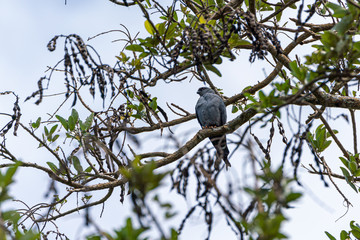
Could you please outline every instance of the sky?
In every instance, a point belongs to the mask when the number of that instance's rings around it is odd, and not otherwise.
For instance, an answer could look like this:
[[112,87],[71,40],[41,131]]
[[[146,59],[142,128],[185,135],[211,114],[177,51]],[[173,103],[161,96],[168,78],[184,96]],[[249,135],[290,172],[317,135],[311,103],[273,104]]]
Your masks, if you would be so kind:
[[[67,0],[67,4],[62,0],[54,0],[50,1],[42,0],[0,0],[0,91],[12,90],[17,93],[20,99],[24,123],[37,119],[38,114],[52,113],[51,106],[60,102],[64,98],[49,99],[47,103],[36,107],[33,101],[23,102],[26,97],[36,90],[36,83],[38,79],[46,74],[47,66],[53,66],[63,57],[62,46],[60,43],[56,52],[49,52],[45,46],[53,36],[61,34],[65,35],[75,33],[79,35],[85,40],[102,32],[121,28],[120,24],[128,26],[130,31],[134,35],[138,32],[146,34],[141,13],[135,7],[129,8],[119,7],[107,1],[89,0],[85,1],[75,0]],[[286,212],[291,221],[285,225],[285,231],[293,240],[308,239],[327,239],[323,231],[328,231],[337,236],[342,229],[349,229],[349,221],[357,219],[360,206],[357,202],[358,196],[345,184],[337,182],[347,195],[353,204],[350,212],[343,216],[346,212],[341,196],[337,193],[333,187],[324,188],[318,176],[309,175],[304,168],[300,168],[300,175],[303,185],[300,189],[305,192],[305,197],[295,206]],[[214,83],[221,88],[226,96],[231,96],[239,92],[245,87],[264,78],[270,71],[264,67],[264,62],[257,61],[251,65],[248,61],[248,54],[240,52],[238,60],[228,63],[221,68],[224,77],[212,76]],[[18,174],[12,193],[15,198],[21,199],[30,205],[36,204],[43,196],[48,186],[47,182],[48,176],[40,174],[27,170],[21,170]],[[203,85],[195,80],[190,82],[174,84],[170,87],[162,84],[151,93],[158,96],[158,102],[165,106],[166,102],[180,103],[188,112],[194,112],[194,105],[197,100],[196,89]],[[119,220],[128,214],[130,206],[126,201],[122,206],[115,196],[106,206],[111,210],[105,210],[103,216],[99,217],[100,213],[96,210],[92,212],[93,216],[105,230],[110,230],[119,226]],[[109,34],[103,35],[87,42],[96,48],[103,57],[104,62],[115,62],[115,57],[122,49],[121,43],[112,41],[123,37],[116,32]],[[18,134],[23,137],[9,139],[9,146],[18,150],[19,157],[25,161],[38,162],[43,165],[47,161],[47,156],[40,151],[33,151],[37,146],[28,137]],[[68,233],[70,239],[75,239],[86,231],[82,227],[82,214],[75,214],[57,222],[63,232]],[[197,223],[200,216],[192,218],[179,239],[203,239],[206,235],[206,228]],[[224,236],[222,229],[226,226],[220,221],[214,228],[212,239],[237,239],[230,231],[229,236]],[[63,75],[57,74],[49,84],[50,92],[56,92],[60,89],[64,89]],[[9,96],[1,98],[0,112],[12,108],[13,97]],[[194,133],[198,130],[198,123],[194,120],[184,125]],[[336,149],[330,151],[329,158],[335,162],[340,154]],[[339,120],[340,126],[345,129],[345,134],[341,135],[346,144],[346,132],[350,127]],[[189,207],[187,203],[178,197],[176,203],[185,209]],[[308,155],[304,155],[304,165],[313,163],[313,158]],[[236,117],[228,107],[228,120]],[[279,135],[274,145],[281,144]],[[228,174],[236,174],[236,170],[230,170]],[[235,163],[235,168],[241,167],[241,163]],[[93,104],[102,105],[94,100]],[[262,137],[266,141],[267,133]],[[169,190],[165,189],[165,198]],[[70,111],[68,106],[63,111]],[[272,152],[276,157],[276,149]]]

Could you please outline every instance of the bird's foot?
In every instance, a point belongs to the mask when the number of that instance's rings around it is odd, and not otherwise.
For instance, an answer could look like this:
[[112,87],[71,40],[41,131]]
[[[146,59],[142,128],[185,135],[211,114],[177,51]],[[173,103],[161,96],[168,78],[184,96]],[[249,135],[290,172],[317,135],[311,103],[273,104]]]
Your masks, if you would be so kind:
[[217,126],[213,125],[215,126],[204,126],[201,128],[206,129],[211,129],[219,127]]

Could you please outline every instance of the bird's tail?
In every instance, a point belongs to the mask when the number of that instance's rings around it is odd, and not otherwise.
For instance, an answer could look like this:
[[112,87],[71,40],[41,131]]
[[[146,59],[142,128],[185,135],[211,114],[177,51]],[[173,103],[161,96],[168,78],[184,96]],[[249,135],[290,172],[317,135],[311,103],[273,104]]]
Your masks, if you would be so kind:
[[230,162],[228,160],[229,150],[227,146],[226,137],[226,135],[222,135],[224,136],[220,136],[210,137],[210,141],[211,141],[216,150],[217,155],[223,159],[225,163],[226,167],[226,171],[231,165]]

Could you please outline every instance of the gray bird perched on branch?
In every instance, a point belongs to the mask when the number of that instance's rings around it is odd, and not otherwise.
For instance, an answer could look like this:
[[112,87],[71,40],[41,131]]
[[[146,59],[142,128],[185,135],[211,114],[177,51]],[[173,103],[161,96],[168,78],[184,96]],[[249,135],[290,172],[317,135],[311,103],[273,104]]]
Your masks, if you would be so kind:
[[[212,128],[221,126],[225,124],[227,119],[226,108],[225,104],[221,97],[216,94],[213,90],[207,87],[200,87],[197,92],[200,96],[195,107],[196,115],[197,119],[200,124],[202,128]],[[227,146],[226,139],[226,135],[221,135],[219,136],[208,137],[216,149],[217,156],[223,159],[226,165],[226,169],[232,166],[228,160],[229,150]]]

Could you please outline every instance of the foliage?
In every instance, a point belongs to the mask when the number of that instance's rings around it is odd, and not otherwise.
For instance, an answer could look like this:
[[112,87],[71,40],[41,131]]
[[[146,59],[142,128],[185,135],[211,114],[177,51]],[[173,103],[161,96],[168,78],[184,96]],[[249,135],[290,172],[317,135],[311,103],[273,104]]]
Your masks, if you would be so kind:
[[283,176],[283,171],[282,167],[273,172],[268,164],[264,161],[264,173],[258,176],[257,176],[262,182],[262,187],[258,189],[245,189],[253,198],[257,200],[257,204],[261,204],[258,208],[258,212],[254,218],[249,221],[243,221],[242,223],[245,227],[245,231],[249,231],[250,239],[280,239],[287,238],[287,236],[281,232],[281,225],[286,219],[283,213],[283,209],[289,208],[292,204],[302,196],[302,193],[296,192],[289,188],[290,184],[294,179],[290,179]]
[[[21,239],[33,240],[38,239],[41,234],[31,229],[27,229],[20,220],[21,216],[16,210],[8,210],[4,211],[0,208],[0,239],[16,239],[23,240]],[[0,170],[0,206],[5,202],[12,199],[9,195],[9,187],[13,182],[14,175],[17,169],[21,165],[18,161],[15,165],[8,167],[6,171],[3,174]]]
[[[177,240],[178,235],[175,229],[170,228],[170,233],[166,234],[163,228],[159,223],[159,211],[155,214],[153,211],[154,205],[150,203],[156,203],[160,209],[164,211],[164,219],[170,219],[177,214],[173,211],[173,205],[168,202],[161,202],[159,195],[155,194],[152,199],[148,197],[152,191],[160,186],[163,179],[168,173],[154,173],[155,165],[153,162],[144,166],[144,167],[139,166],[139,160],[138,158],[130,164],[132,165],[132,170],[124,169],[122,170],[122,174],[129,180],[129,187],[131,191],[131,198],[133,209],[132,209],[140,224],[140,228],[136,228],[133,223],[131,218],[126,218],[126,225],[120,229],[115,231],[115,236],[110,238],[110,234],[105,234],[109,239],[124,240],[149,239],[143,237],[144,233],[151,230],[152,225],[156,226],[161,234],[162,239],[166,239]],[[92,235],[87,237],[88,240],[97,239],[101,239],[102,234],[100,235]],[[147,219],[147,216],[151,216],[151,220]]]
[[[15,97],[12,112],[0,114],[10,120],[0,128],[0,155],[4,161],[0,167],[8,169],[1,176],[1,201],[8,200],[7,191],[16,167],[29,167],[49,175],[52,187],[48,190],[49,203],[30,206],[26,212],[19,210],[3,212],[2,220],[12,222],[12,229],[1,223],[2,236],[48,237],[42,228],[19,231],[19,220],[31,222],[30,226],[46,225],[55,220],[79,211],[87,211],[110,200],[115,188],[120,188],[120,201],[131,201],[133,213],[114,233],[98,232],[88,235],[87,239],[155,239],[178,239],[192,214],[198,211],[203,219],[210,240],[215,220],[224,219],[231,230],[241,239],[278,239],[287,238],[282,228],[287,219],[283,213],[303,195],[293,189],[295,184],[301,185],[298,175],[298,168],[303,162],[303,153],[309,148],[316,164],[305,166],[310,174],[316,174],[326,187],[328,178],[349,208],[352,204],[333,179],[344,180],[357,195],[360,172],[355,113],[360,107],[358,96],[360,47],[359,34],[360,4],[352,0],[334,2],[316,1],[306,6],[298,0],[289,0],[274,2],[249,0],[241,1],[206,0],[178,1],[162,3],[151,0],[118,1],[109,0],[119,7],[139,8],[143,13],[145,35],[132,35],[125,26],[119,30],[123,35],[124,46],[115,59],[116,63],[104,63],[96,50],[76,34],[54,36],[47,46],[49,51],[59,50],[62,43],[64,58],[37,82],[38,89],[27,97],[26,101],[36,98],[35,104],[46,104],[44,95],[57,72],[64,73],[65,101],[57,107],[51,106],[47,118],[41,115],[28,125],[22,122],[18,96],[11,91],[1,92],[1,97]],[[166,95],[153,96],[151,92],[162,84],[186,83],[187,79],[195,79],[207,85],[224,97],[226,105],[232,105],[232,112],[237,116],[223,127],[200,130],[183,143],[171,127],[180,126],[196,117],[182,106],[174,104],[163,106]],[[219,89],[215,80],[223,75],[221,67],[229,61],[238,61],[238,56],[247,52],[251,63],[259,60],[273,69],[263,80],[257,81],[231,97],[225,97],[227,89]],[[214,168],[218,161],[209,144],[201,145],[201,141],[217,134],[228,134],[231,148],[236,154],[247,153],[244,161],[250,173],[246,183],[232,179],[223,180],[228,173]],[[36,162],[20,161],[16,149],[10,149],[6,144],[7,138],[17,134],[18,127],[50,155],[42,166]],[[164,182],[170,183],[172,192],[180,195],[187,201],[194,199],[176,228],[161,224],[176,216],[177,211],[173,203],[162,199],[158,193]],[[340,138],[341,132],[331,127],[338,120],[330,110],[341,107],[343,119],[351,121],[353,149],[346,146]],[[156,142],[149,153],[142,153],[142,144],[148,137],[147,132],[163,135],[165,152],[155,151],[162,142]],[[284,145],[282,161],[273,157],[273,140],[277,140],[276,129]],[[329,164],[325,154],[337,148],[342,152],[338,162]],[[360,228],[351,221],[351,231],[341,231],[341,239],[346,239],[352,234],[356,239]],[[91,98],[102,99],[102,110],[96,110]],[[259,131],[268,132],[267,142],[255,133]],[[68,238],[58,231],[48,231],[60,238]],[[71,112],[61,108],[71,100]],[[87,223],[100,228],[85,213]],[[293,53],[298,54],[304,51],[308,53],[292,60]],[[75,195],[79,202],[71,202],[69,197]],[[58,195],[57,188],[67,191],[62,195]],[[296,15],[296,19],[283,17],[289,14]],[[240,171],[237,163],[232,171]],[[247,194],[241,203],[238,197]],[[95,192],[103,192],[99,199]],[[324,22],[317,23],[317,16]],[[336,239],[327,232],[329,239]],[[70,210],[62,210],[65,204]],[[288,167],[293,171],[283,171]],[[166,166],[166,170],[158,169]]]
[[[355,239],[359,239],[360,237],[360,227],[355,221],[351,221],[350,224],[350,228],[352,229],[348,231],[342,230],[340,234],[340,239],[342,240]],[[325,232],[329,239],[332,240],[336,240],[336,238],[334,236],[327,232]],[[355,238],[352,238],[353,237]]]

